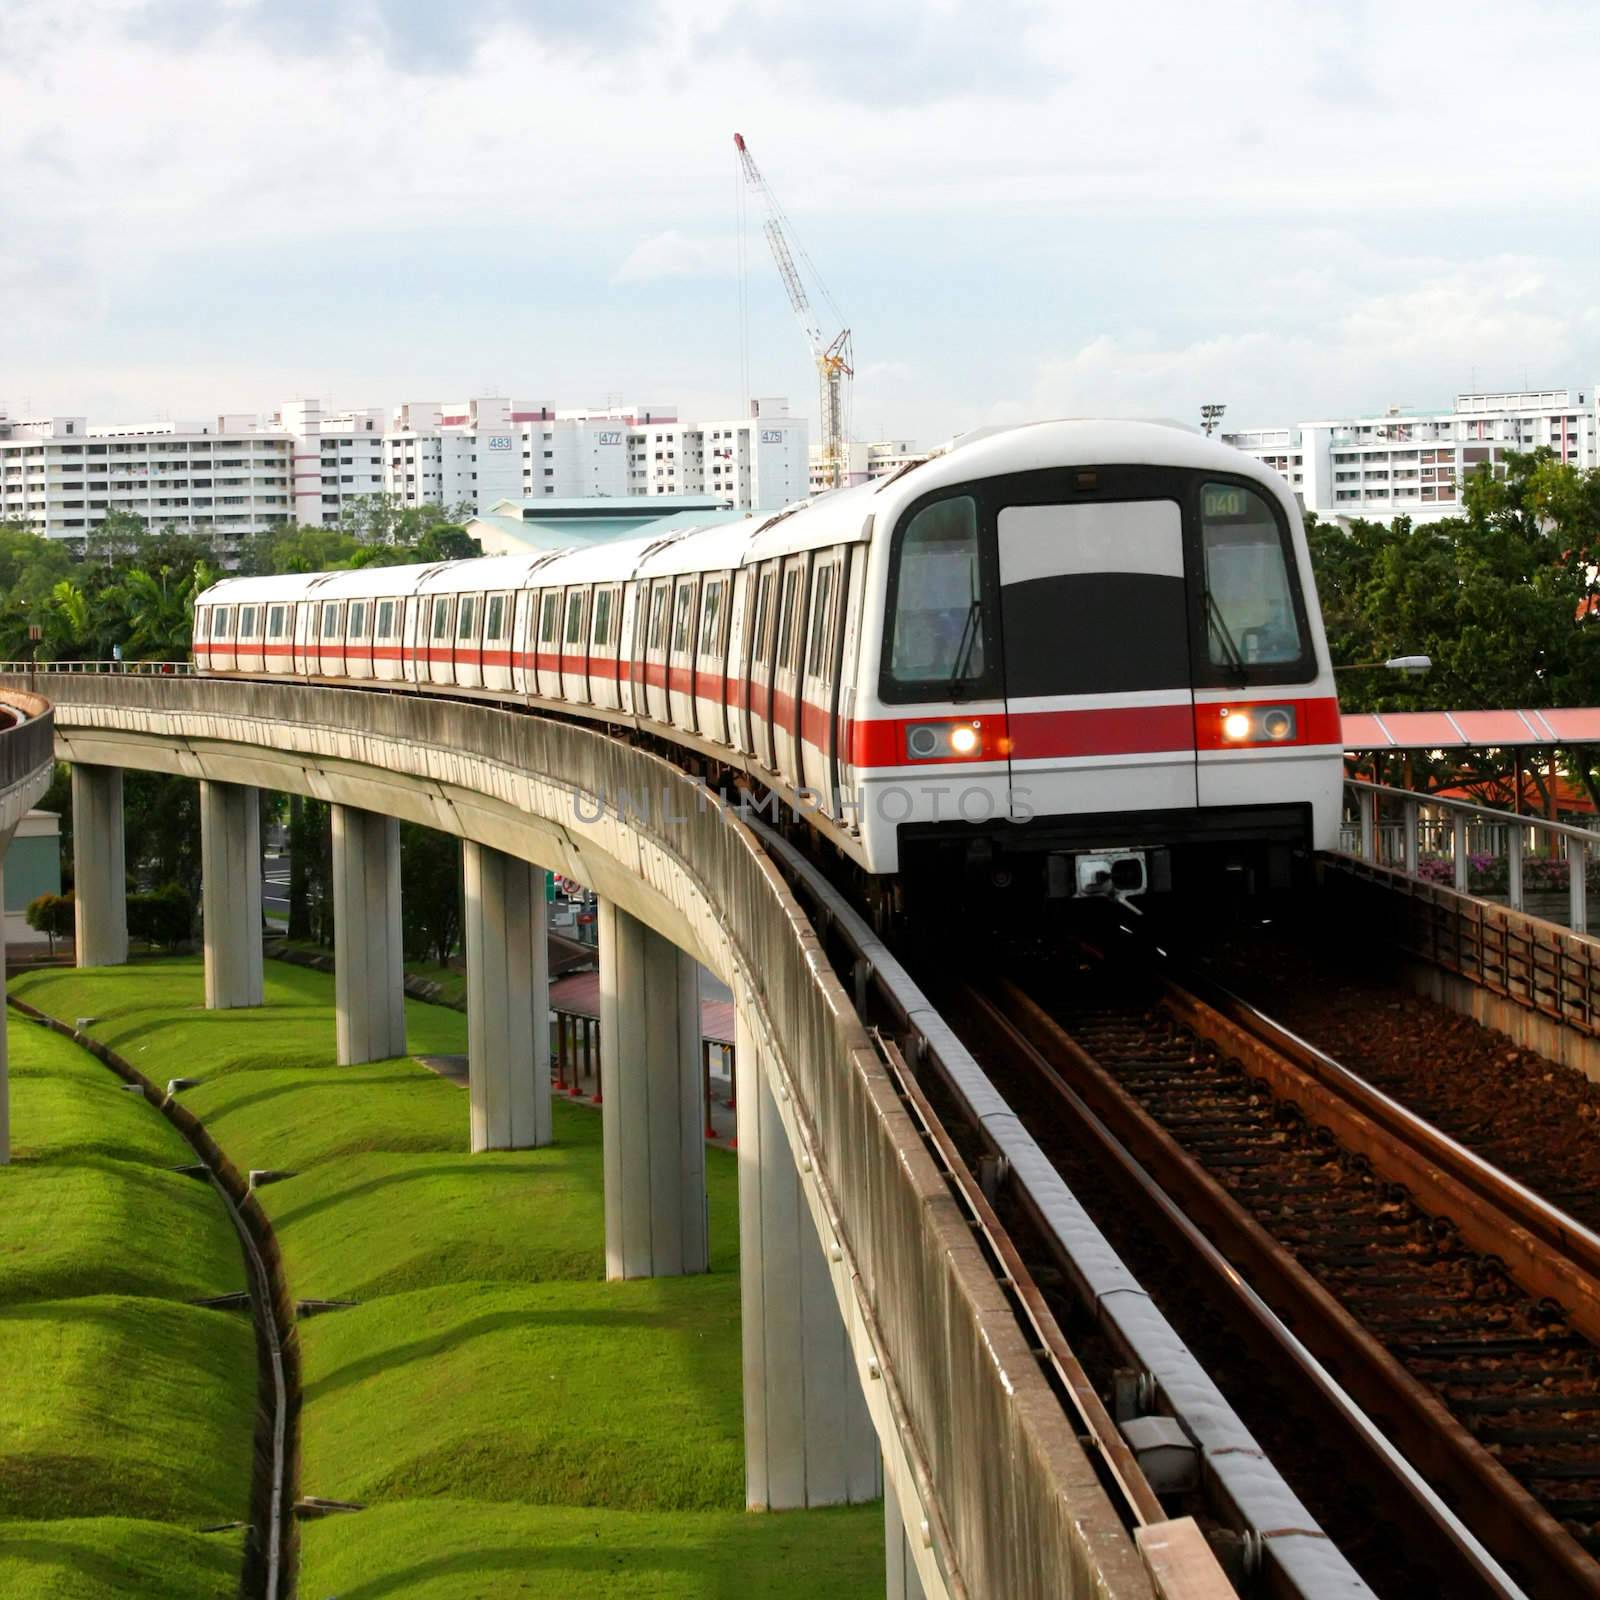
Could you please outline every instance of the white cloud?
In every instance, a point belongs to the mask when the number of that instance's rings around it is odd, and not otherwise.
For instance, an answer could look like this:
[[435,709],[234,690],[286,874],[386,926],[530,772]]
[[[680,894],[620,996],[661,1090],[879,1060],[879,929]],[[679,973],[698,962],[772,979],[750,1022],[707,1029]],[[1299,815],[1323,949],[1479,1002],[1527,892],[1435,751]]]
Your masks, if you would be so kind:
[[673,278],[730,277],[738,272],[738,235],[691,236],[674,229],[669,229],[638,242],[611,277],[614,283],[641,283]]

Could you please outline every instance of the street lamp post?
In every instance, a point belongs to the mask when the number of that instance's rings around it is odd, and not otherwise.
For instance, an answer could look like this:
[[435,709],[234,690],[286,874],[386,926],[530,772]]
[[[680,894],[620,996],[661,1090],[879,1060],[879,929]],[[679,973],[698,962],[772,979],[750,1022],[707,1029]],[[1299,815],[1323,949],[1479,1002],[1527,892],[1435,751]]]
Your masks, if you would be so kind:
[[1200,409],[1204,434],[1209,437],[1220,422],[1226,410],[1225,403],[1203,403]]

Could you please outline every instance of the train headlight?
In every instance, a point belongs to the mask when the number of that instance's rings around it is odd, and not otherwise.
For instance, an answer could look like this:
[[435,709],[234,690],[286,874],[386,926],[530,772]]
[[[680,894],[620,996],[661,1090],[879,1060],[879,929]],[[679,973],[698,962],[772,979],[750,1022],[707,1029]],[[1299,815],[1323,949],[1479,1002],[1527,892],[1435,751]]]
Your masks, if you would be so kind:
[[981,723],[967,723],[934,723],[914,724],[907,727],[905,736],[907,757],[914,761],[928,761],[948,759],[969,759],[982,753]]
[[1284,743],[1293,741],[1297,733],[1297,718],[1293,706],[1256,706],[1237,709],[1221,708],[1222,735],[1225,743]]

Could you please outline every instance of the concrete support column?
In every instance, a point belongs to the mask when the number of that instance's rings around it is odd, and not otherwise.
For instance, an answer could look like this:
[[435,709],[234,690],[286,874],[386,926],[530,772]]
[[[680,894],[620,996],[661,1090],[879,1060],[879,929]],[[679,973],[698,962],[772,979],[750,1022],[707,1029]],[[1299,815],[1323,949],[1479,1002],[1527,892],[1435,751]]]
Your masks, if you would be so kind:
[[864,1502],[882,1493],[878,1446],[821,1242],[801,1185],[792,1149],[755,1038],[740,1015],[737,1025],[736,1054],[746,1485],[748,1506],[776,1510]]
[[552,1142],[547,921],[543,870],[488,846],[464,842],[464,912],[467,977],[471,1150],[532,1148]]
[[700,1048],[699,969],[693,958],[611,902],[600,900],[598,910],[600,973],[600,1034],[607,1276],[612,1279],[704,1273],[709,1265]]
[[343,1066],[404,1055],[406,1048],[400,904],[399,823],[394,819],[337,803],[332,808],[332,866],[334,894],[337,1061]]
[[909,1546],[909,1538],[898,1497],[892,1486],[886,1485],[884,1498],[886,1600],[925,1600],[926,1592]]
[[73,763],[71,775],[74,845],[76,963],[79,968],[125,964],[128,952],[122,768]]
[[254,787],[202,780],[200,786],[204,959],[207,1009],[254,1007],[263,1004],[262,907],[262,870],[259,819],[259,791]]

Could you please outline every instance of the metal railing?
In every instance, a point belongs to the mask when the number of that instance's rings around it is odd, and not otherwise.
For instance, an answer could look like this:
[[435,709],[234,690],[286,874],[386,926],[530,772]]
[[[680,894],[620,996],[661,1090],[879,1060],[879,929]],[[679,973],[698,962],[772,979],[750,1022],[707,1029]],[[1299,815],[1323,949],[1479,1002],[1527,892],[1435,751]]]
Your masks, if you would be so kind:
[[[1600,835],[1588,828],[1534,816],[1518,815],[1463,801],[1349,779],[1344,784],[1355,816],[1342,841],[1350,853],[1367,862],[1396,870],[1409,878],[1450,887],[1460,893],[1504,901],[1513,911],[1527,910],[1532,866],[1534,892],[1545,896],[1548,909],[1557,911],[1562,892],[1566,898],[1566,924],[1574,933],[1587,933],[1588,873],[1600,847]],[[1541,871],[1548,881],[1541,887],[1536,881]],[[1504,862],[1504,888],[1497,882]]]
[[198,670],[192,661],[22,661],[0,662],[0,676],[17,677],[39,674],[105,674],[171,676],[194,676]]

